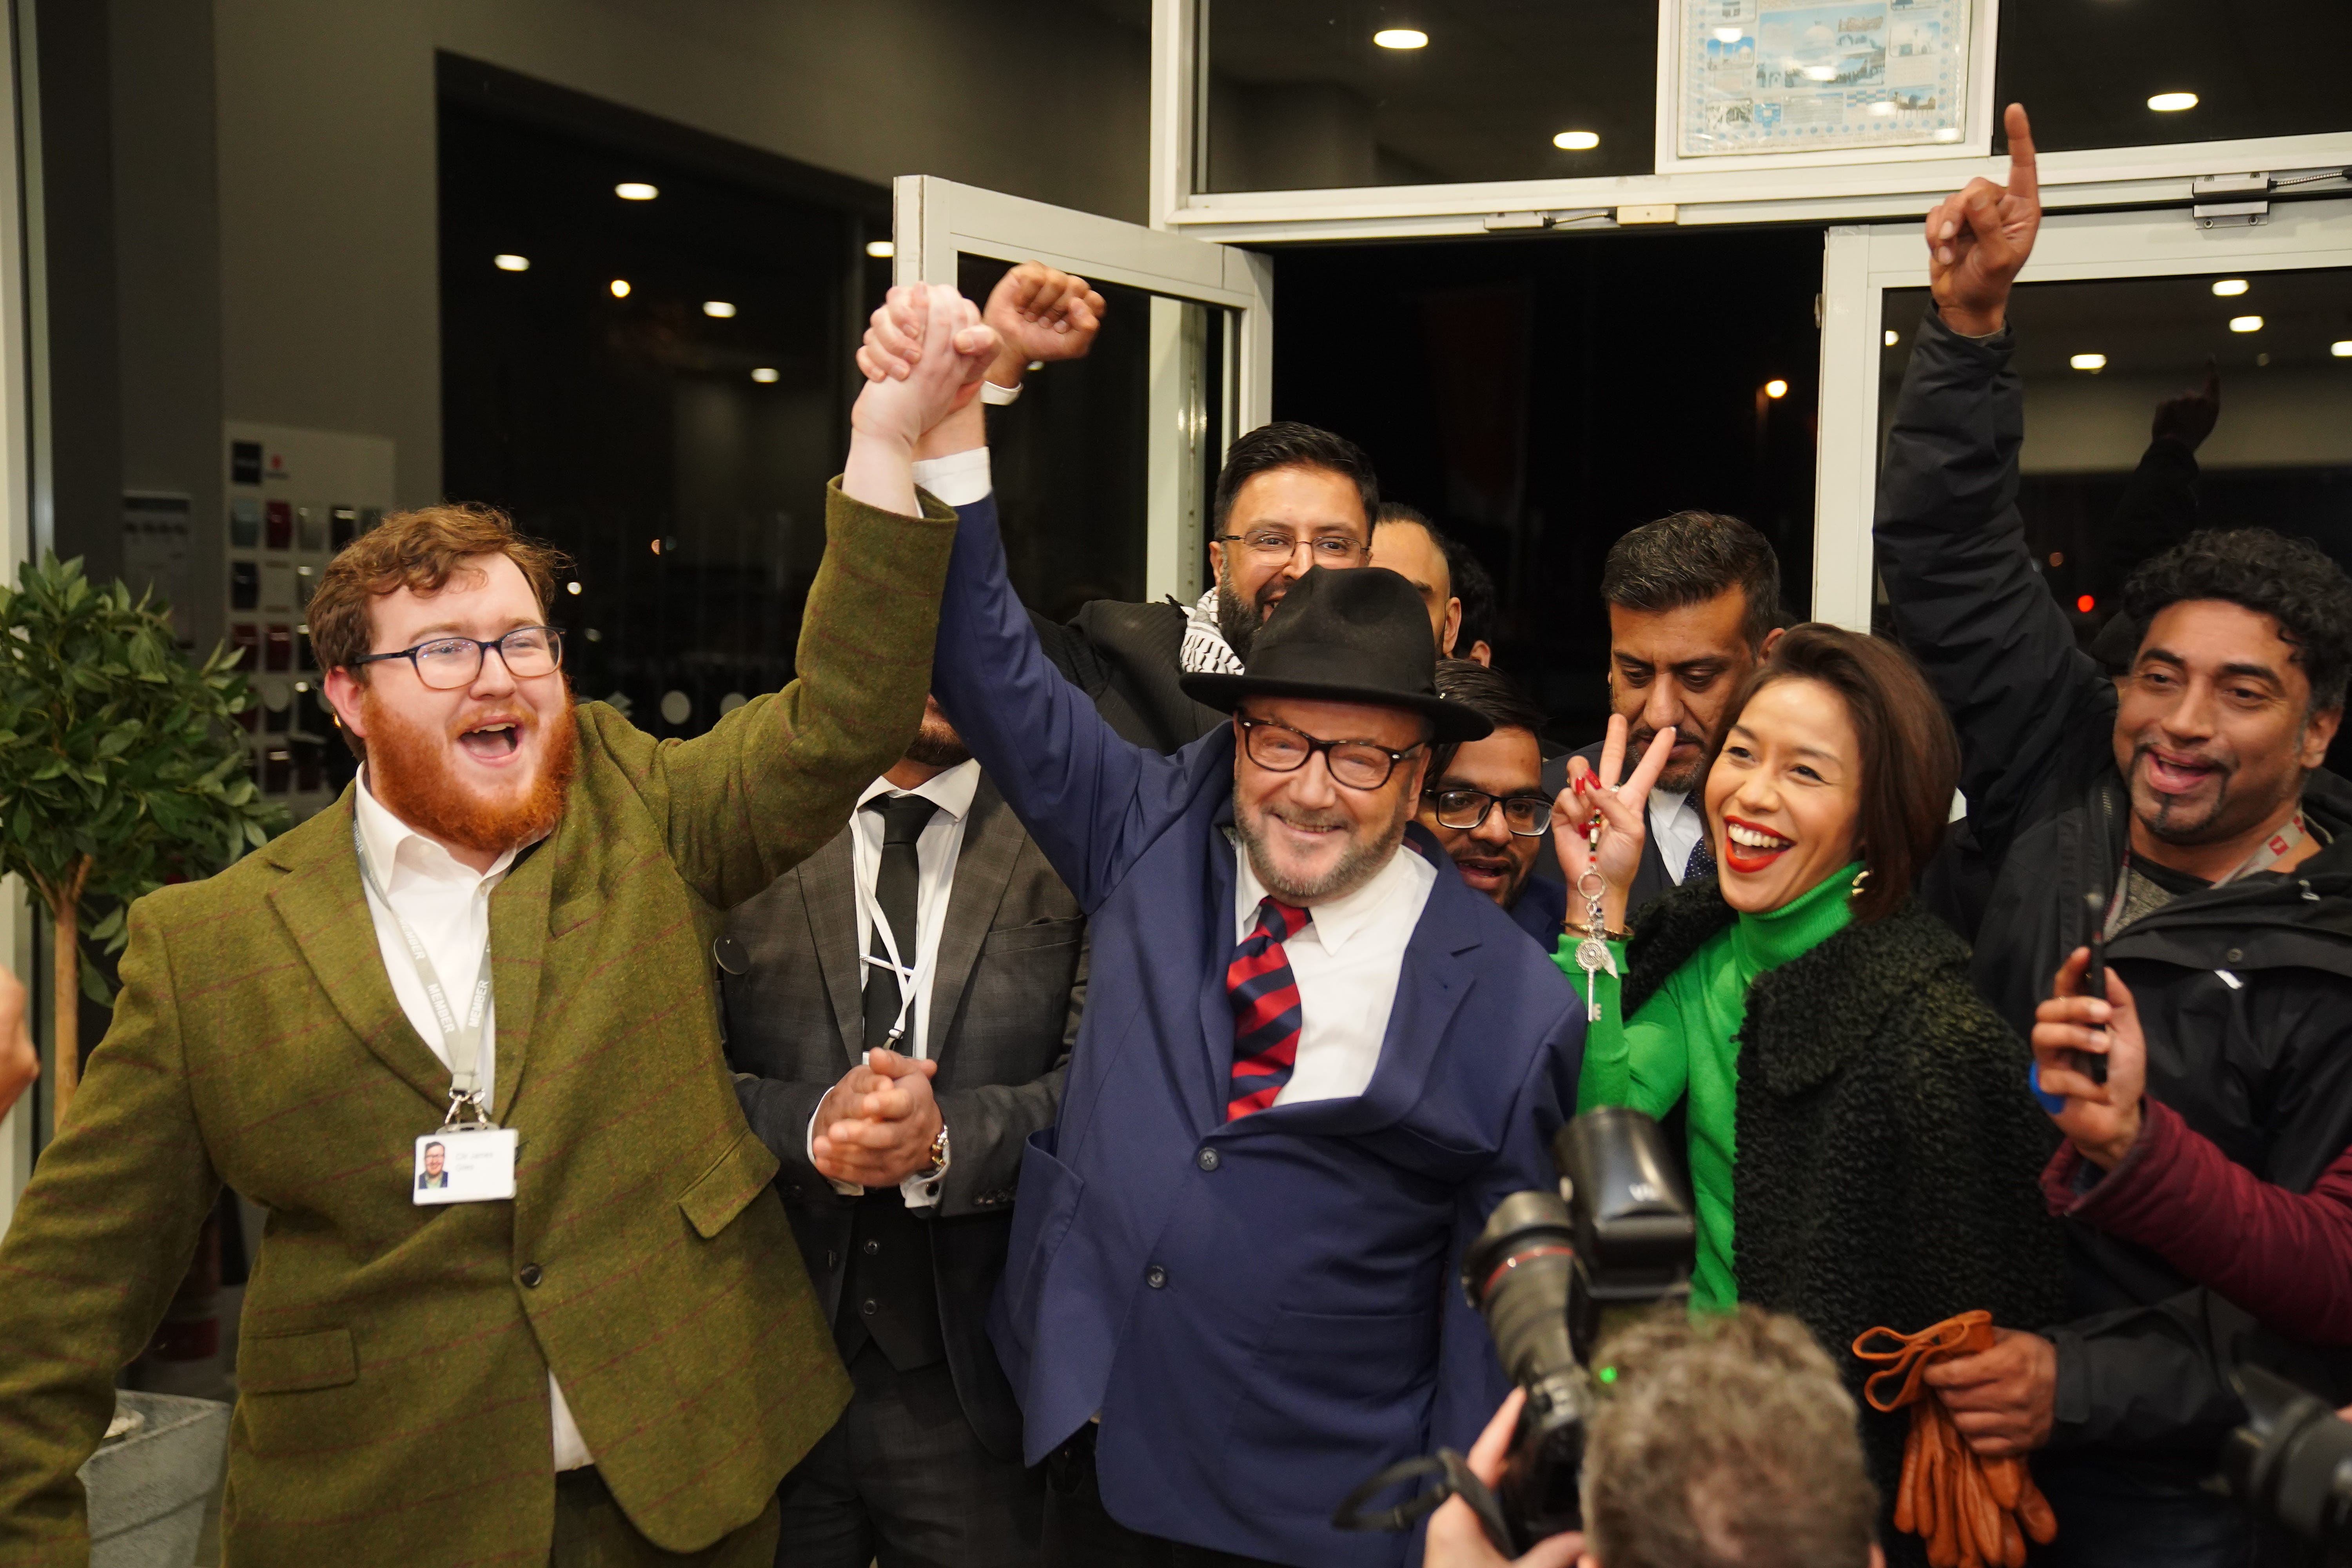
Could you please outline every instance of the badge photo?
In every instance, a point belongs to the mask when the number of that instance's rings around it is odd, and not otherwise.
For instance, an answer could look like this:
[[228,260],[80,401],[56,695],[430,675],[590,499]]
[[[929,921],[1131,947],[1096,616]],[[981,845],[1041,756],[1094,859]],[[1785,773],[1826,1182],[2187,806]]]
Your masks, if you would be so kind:
[[512,1199],[515,1192],[515,1163],[519,1135],[510,1129],[482,1128],[478,1129],[445,1129],[416,1139],[412,1183],[415,1204],[421,1205]]

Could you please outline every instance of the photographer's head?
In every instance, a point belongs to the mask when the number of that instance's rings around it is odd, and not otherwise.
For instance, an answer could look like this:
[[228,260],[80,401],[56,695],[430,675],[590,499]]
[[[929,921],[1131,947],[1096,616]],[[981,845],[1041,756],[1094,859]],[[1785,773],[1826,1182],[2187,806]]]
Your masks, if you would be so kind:
[[1829,1358],[1795,1318],[1742,1307],[1735,1315],[1692,1318],[1676,1309],[1629,1329],[1604,1345],[1596,1363],[1606,1390],[1591,1424],[1583,1482],[1587,1562],[1607,1568],[1864,1568],[1882,1562],[1873,1531],[1878,1508],[1856,1430],[1856,1410]]
[[2136,572],[2126,590],[2126,613],[2144,629],[2130,671],[2120,679],[2114,745],[2139,828],[2178,851],[2220,845],[2226,859],[2234,841],[2267,826],[2301,796],[2305,775],[2322,763],[2341,720],[2352,653],[2352,586],[2342,568],[2314,546],[2262,529],[2195,533]]

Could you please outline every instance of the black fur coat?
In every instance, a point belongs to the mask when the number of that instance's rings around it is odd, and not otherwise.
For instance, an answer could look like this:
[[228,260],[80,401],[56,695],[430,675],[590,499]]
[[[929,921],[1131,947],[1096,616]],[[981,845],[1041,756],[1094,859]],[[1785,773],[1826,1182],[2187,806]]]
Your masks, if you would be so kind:
[[[1850,1353],[1854,1338],[1874,1325],[1912,1332],[1967,1309],[1989,1309],[2000,1327],[2039,1328],[2060,1320],[2064,1306],[2059,1224],[2048,1215],[2037,1181],[2058,1137],[2026,1087],[2030,1050],[1972,988],[1967,946],[1914,900],[1883,921],[1849,926],[1801,956],[1759,977],[1751,989],[1739,1043],[1736,1117],[1734,1268],[1740,1299],[1803,1320],[1840,1367],[1859,1405],[1866,1367]],[[1734,916],[1712,877],[1689,880],[1643,910],[1629,952],[1628,1017]],[[1891,1510],[1908,1414],[1881,1415],[1863,1405],[1863,1436],[1885,1508]],[[1891,1562],[1908,1560],[1916,1542],[1886,1539]]]

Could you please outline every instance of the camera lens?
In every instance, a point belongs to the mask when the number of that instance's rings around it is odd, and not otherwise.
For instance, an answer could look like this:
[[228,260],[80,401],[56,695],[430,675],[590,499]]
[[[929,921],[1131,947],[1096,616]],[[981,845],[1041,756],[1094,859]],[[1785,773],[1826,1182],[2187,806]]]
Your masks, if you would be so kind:
[[1533,1190],[1512,1194],[1498,1205],[1479,1237],[1465,1252],[1464,1287],[1471,1301],[1480,1308],[1507,1373],[1528,1391],[1528,1402],[1498,1491],[1520,1547],[1580,1523],[1578,1491],[1590,1392],[1571,1335],[1571,1301],[1577,1294],[1573,1226],[1566,1205],[1553,1193]]

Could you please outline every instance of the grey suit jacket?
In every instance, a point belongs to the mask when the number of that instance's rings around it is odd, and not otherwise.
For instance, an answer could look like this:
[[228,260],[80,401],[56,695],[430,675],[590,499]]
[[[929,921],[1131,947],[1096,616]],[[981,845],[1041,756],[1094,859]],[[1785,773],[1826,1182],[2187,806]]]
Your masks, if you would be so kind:
[[[1087,984],[1087,924],[1075,900],[983,774],[964,830],[929,1006],[930,1054],[940,1065],[932,1084],[951,1136],[952,1157],[937,1207],[929,1211],[942,1331],[961,1401],[982,1443],[1007,1458],[1020,1453],[1020,1414],[985,1333],[984,1319],[1002,1268],[1024,1149],[1030,1133],[1053,1124]],[[854,1199],[841,1197],[807,1160],[806,1129],[822,1096],[863,1058],[863,1010],[851,836],[848,829],[733,912],[721,968],[730,1056],[745,1116],[782,1164],[776,1180],[828,1321],[838,1308]]]

